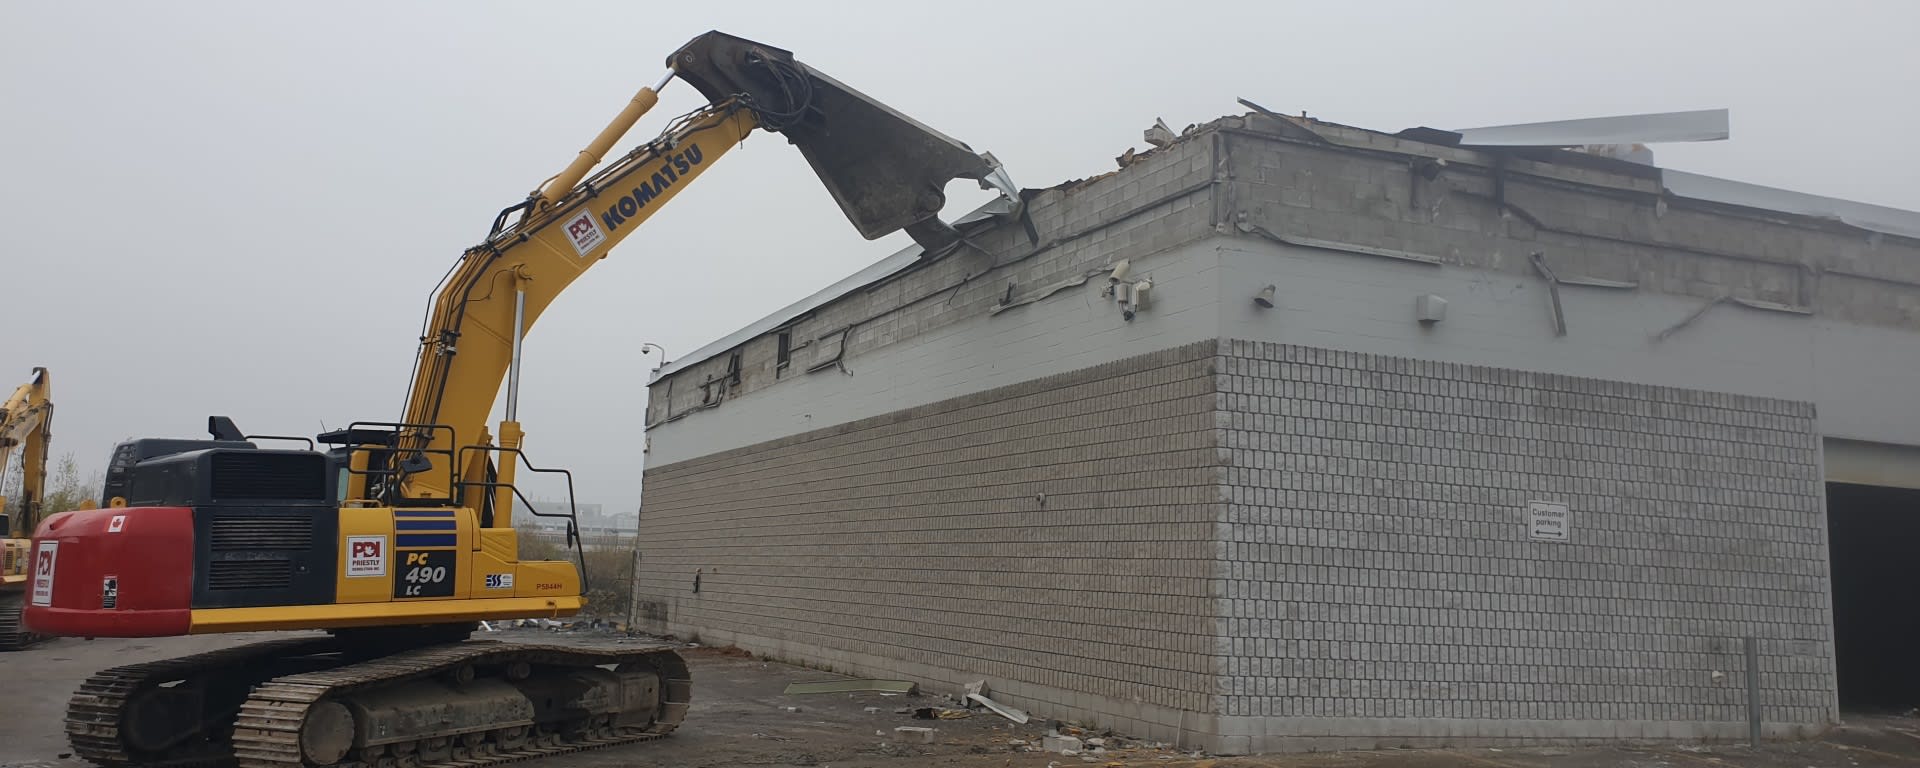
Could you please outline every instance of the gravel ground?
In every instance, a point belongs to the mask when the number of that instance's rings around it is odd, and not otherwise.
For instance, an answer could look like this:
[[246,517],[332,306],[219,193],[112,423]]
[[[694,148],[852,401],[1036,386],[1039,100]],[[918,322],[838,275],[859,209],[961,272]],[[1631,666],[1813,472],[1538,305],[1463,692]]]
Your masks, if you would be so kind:
[[[685,766],[836,766],[843,768],[910,766],[1057,768],[1079,765],[1342,768],[1842,768],[1920,765],[1920,721],[1903,718],[1856,718],[1816,740],[1771,744],[1757,751],[1743,747],[1681,745],[1652,748],[1393,750],[1219,759],[1156,748],[1115,735],[1104,754],[1071,756],[1026,750],[1039,743],[1046,724],[1017,725],[985,711],[962,719],[926,721],[895,710],[945,704],[937,695],[885,696],[872,693],[785,696],[788,682],[831,679],[831,674],[760,660],[726,649],[684,648],[695,683],[694,705],[685,723],[669,738],[656,742],[556,756],[520,765],[554,768]],[[0,655],[8,695],[0,701],[0,768],[80,768],[84,763],[68,756],[61,724],[66,697],[85,676],[106,667],[197,652],[284,635],[258,634],[141,640],[55,640],[26,651]],[[554,632],[528,628],[504,630],[487,637],[531,642],[619,646],[655,642],[603,632]],[[896,726],[936,727],[933,743],[900,743],[891,737]]]

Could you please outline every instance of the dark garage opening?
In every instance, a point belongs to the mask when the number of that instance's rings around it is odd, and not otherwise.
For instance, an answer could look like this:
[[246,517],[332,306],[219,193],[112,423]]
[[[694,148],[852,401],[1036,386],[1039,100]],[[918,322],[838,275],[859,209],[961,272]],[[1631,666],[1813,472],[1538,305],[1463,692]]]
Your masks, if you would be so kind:
[[1920,706],[1920,609],[1920,530],[1920,490],[1837,483],[1828,483],[1827,494],[1838,693],[1842,709],[1857,712],[1904,712]]

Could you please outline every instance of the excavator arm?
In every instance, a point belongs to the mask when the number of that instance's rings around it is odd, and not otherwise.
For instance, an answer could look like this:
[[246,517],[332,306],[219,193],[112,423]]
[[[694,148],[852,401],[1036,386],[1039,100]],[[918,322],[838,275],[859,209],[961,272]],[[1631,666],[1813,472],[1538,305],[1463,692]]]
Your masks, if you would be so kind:
[[[112,507],[55,514],[36,526],[27,578],[0,599],[0,642],[13,615],[32,633],[89,637],[151,637],[270,630],[326,629],[330,635],[289,638],[108,670],[85,682],[70,707],[67,730],[76,755],[101,766],[158,768],[185,764],[309,768],[391,765],[455,768],[658,738],[672,732],[688,713],[692,686],[685,661],[668,647],[597,650],[462,641],[483,620],[573,616],[586,605],[585,573],[567,563],[522,557],[511,514],[521,435],[517,415],[519,353],[528,329],[564,290],[737,144],[757,129],[782,134],[804,154],[850,221],[869,239],[903,228],[931,252],[950,246],[959,235],[937,217],[949,181],[968,177],[1018,196],[991,160],[813,71],[782,50],[711,32],[672,54],[667,79],[640,92],[567,168],[496,218],[485,242],[466,250],[434,292],[403,417],[398,422],[358,423],[320,437],[328,450],[263,448],[224,418],[209,419],[210,440],[139,438],[117,445],[105,481]],[[675,78],[695,86],[707,102],[640,145],[597,166]],[[508,393],[496,443],[484,424],[504,383]]]
[[[711,31],[688,43],[667,59],[668,74],[654,87],[643,88],[570,165],[518,204],[500,213],[486,241],[466,251],[438,288],[422,334],[403,421],[389,425],[395,437],[385,453],[388,468],[362,467],[348,486],[348,497],[396,503],[462,503],[511,516],[510,487],[521,436],[517,419],[518,353],[526,332],[559,294],[757,128],[782,134],[801,151],[852,224],[869,240],[904,229],[930,251],[949,246],[958,235],[938,218],[947,182],[963,177],[1017,196],[990,155],[980,154],[809,68],[787,51]],[[709,102],[589,176],[612,146],[658,102],[658,91],[677,78],[694,86]],[[503,382],[508,392],[496,448],[485,425]],[[456,495],[456,478],[477,478],[481,472],[493,483],[477,485],[493,497],[482,502],[474,488]],[[476,445],[491,446],[478,453],[464,449]]]
[[20,499],[10,499],[0,496],[0,517],[6,520],[0,531],[7,539],[23,539],[30,536],[38,522],[44,497],[52,411],[49,376],[45,368],[35,367],[31,381],[18,387],[0,407],[0,483],[4,483],[4,478],[16,449],[21,457]]

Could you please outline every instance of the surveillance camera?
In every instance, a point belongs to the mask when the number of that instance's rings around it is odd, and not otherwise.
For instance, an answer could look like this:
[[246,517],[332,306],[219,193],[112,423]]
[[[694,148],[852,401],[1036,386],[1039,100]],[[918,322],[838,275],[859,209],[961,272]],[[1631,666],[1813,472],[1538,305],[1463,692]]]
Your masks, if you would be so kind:
[[1115,265],[1109,277],[1110,284],[1117,284],[1126,279],[1130,272],[1130,260],[1123,259]]

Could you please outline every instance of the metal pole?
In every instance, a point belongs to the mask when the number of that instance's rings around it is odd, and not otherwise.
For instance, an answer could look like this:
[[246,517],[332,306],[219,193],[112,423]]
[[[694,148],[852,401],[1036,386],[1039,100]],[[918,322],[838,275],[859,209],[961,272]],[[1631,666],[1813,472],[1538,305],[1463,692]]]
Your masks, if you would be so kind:
[[1760,747],[1761,731],[1761,719],[1758,688],[1759,684],[1757,642],[1755,637],[1744,637],[1743,642],[1745,658],[1748,720],[1750,746],[1756,748]]
[[517,404],[523,342],[525,293],[523,287],[516,286],[510,365],[507,398],[505,409],[505,421],[517,421]]

